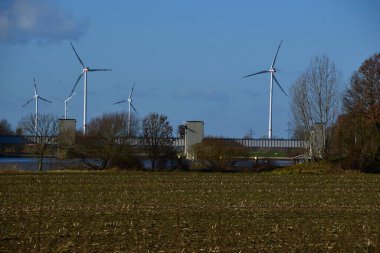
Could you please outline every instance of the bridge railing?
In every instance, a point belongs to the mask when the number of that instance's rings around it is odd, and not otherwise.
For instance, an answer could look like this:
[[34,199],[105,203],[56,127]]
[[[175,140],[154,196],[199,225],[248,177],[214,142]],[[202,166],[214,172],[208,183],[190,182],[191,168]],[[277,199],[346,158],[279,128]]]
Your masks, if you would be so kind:
[[[219,138],[226,141],[236,142],[246,147],[253,148],[306,148],[309,146],[309,142],[300,140],[284,139],[249,139],[227,138]],[[8,135],[0,136],[0,144],[32,144],[40,142],[40,137],[36,136],[9,135]],[[141,141],[141,138],[133,138],[123,139],[123,137],[117,138],[117,143],[121,144],[125,143],[129,145],[136,146],[140,145]],[[185,138],[173,138],[173,146],[177,148],[184,148],[185,144]],[[51,144],[57,144],[57,138],[55,135],[50,141]],[[52,138],[50,137],[41,137],[43,138]]]
[[228,140],[234,141],[246,147],[253,148],[307,148],[309,144],[307,141],[298,140],[286,139],[225,139]]
[[19,135],[0,135],[0,144],[30,144],[43,143],[56,144],[57,142],[57,137],[55,136],[39,136]]

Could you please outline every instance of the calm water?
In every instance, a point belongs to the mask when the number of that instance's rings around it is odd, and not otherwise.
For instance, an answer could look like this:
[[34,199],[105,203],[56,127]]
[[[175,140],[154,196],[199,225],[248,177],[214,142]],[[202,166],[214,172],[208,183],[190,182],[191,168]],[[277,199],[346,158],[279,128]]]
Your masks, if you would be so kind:
[[[22,158],[6,157],[1,157],[0,160],[0,166],[4,163],[32,163],[37,161],[37,158]],[[44,161],[48,161],[50,159],[48,158],[49,159],[44,159]]]
[[[38,170],[38,158],[26,158],[4,157],[0,157],[0,170],[5,170],[9,169],[16,170],[27,170],[34,171]],[[85,168],[86,166],[78,159],[72,159],[62,160],[55,158],[44,158],[43,167],[43,171],[50,170],[64,169],[77,168]],[[238,160],[233,163],[233,167],[238,168],[251,168],[255,167],[256,162],[253,160]],[[293,165],[293,160],[271,160],[270,163],[275,166],[279,166],[284,167]],[[151,167],[150,161],[144,160],[142,163],[146,169],[150,169]],[[263,164],[268,163],[268,161],[263,160],[259,160],[259,165]],[[169,160],[166,165],[169,167],[174,166]]]
[[[23,157],[19,158],[13,157],[0,157],[0,170],[14,169],[19,170],[28,170],[33,171],[38,170],[38,158],[27,158]],[[72,168],[81,164],[80,160],[76,159],[60,160],[56,158],[43,158],[43,170],[48,170],[65,169]]]

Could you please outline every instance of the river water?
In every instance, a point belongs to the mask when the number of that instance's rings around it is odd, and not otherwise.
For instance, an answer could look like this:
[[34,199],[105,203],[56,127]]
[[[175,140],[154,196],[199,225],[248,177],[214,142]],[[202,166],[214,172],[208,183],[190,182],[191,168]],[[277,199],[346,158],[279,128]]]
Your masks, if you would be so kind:
[[[38,171],[38,158],[30,157],[0,157],[0,170],[17,170]],[[43,158],[43,171],[51,170],[75,168],[83,168],[83,165],[79,159],[72,159],[62,160],[55,158]]]
[[[18,157],[0,157],[0,170],[15,170],[38,171],[38,158],[28,157],[29,158],[24,157],[16,158]],[[80,159],[63,159],[65,160],[54,158],[44,158],[43,165],[43,171],[52,170],[75,169],[85,169],[88,167],[82,163]],[[269,163],[274,166],[282,167],[289,166],[293,165],[293,160],[273,160],[269,161],[264,159],[259,159],[258,164],[261,165]],[[246,159],[244,160],[236,160],[231,166],[237,169],[245,168],[254,168],[256,165],[256,160],[250,160]],[[151,165],[148,160],[144,160],[142,163],[146,169],[150,169]],[[169,162],[167,167],[171,167],[172,163]]]

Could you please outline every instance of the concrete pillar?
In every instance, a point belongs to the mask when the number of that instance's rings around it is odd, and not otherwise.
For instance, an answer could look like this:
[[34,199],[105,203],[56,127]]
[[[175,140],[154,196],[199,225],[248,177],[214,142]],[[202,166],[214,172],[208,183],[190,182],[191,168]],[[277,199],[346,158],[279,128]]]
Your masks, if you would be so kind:
[[76,119],[59,119],[58,124],[58,136],[57,140],[58,146],[58,157],[61,158],[66,158],[69,149],[74,146],[75,142],[76,123]]
[[192,146],[203,141],[204,137],[204,122],[202,121],[186,121],[185,124],[185,130],[186,128],[185,137],[185,155],[187,159],[191,159],[192,160],[194,159],[194,155],[192,150]]

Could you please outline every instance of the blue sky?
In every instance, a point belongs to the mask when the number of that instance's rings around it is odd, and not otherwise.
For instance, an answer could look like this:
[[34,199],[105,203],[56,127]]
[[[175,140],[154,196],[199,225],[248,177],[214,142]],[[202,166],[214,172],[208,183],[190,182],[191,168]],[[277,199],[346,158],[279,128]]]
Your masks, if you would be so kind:
[[[117,0],[113,1],[67,0],[0,0],[0,119],[5,118],[15,127],[23,116],[34,112],[33,104],[21,107],[33,94],[33,78],[36,78],[39,94],[46,99],[53,100],[53,104],[40,103],[40,112],[63,116],[64,104],[54,98],[66,99],[82,70],[70,46],[69,41],[73,43],[86,66],[97,68],[113,68],[111,72],[89,73],[88,112],[89,120],[104,113],[127,110],[127,104],[111,105],[115,102],[127,98],[130,89],[135,81],[134,105],[142,117],[152,112],[164,113],[174,127],[186,120],[204,120],[206,135],[233,137],[242,137],[252,129],[255,137],[261,137],[267,134],[269,93],[269,74],[243,79],[245,75],[269,68],[280,40],[284,40],[277,59],[277,78],[286,92],[314,56],[326,54],[335,64],[342,75],[341,91],[346,87],[351,75],[368,57],[380,51],[380,2],[375,0],[361,1],[348,0],[282,1],[227,0],[161,1],[133,1]],[[278,87],[274,87],[273,116],[273,136],[287,137],[288,124],[290,120],[289,97],[284,96]],[[81,128],[83,109],[83,82],[79,82],[77,94],[69,103],[69,117],[77,119],[77,128]]]

